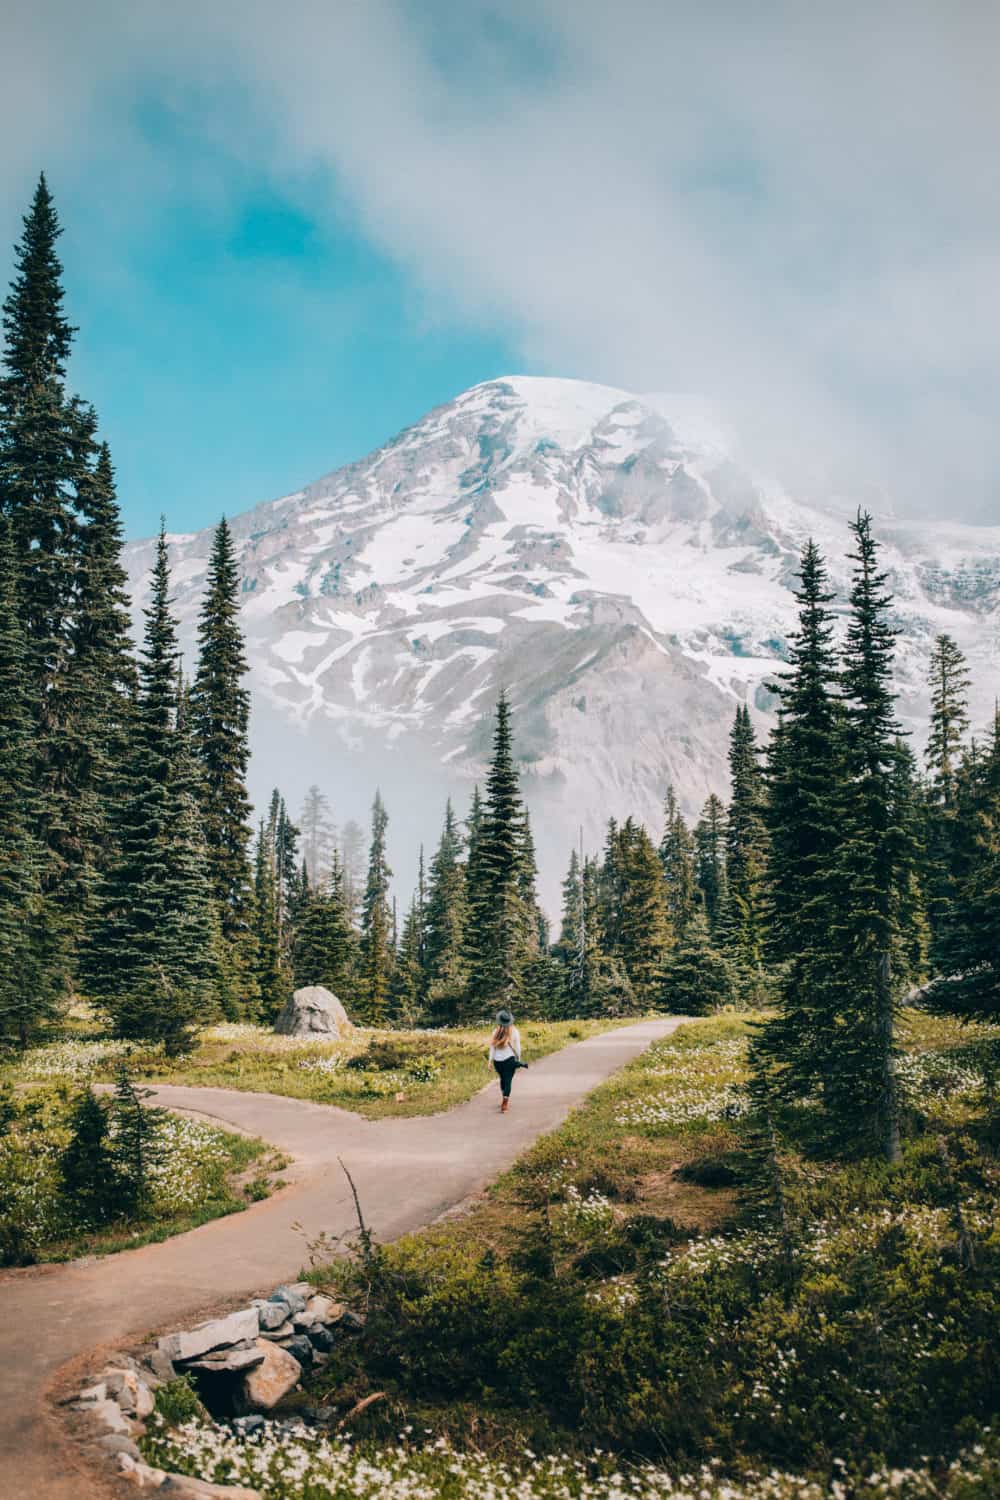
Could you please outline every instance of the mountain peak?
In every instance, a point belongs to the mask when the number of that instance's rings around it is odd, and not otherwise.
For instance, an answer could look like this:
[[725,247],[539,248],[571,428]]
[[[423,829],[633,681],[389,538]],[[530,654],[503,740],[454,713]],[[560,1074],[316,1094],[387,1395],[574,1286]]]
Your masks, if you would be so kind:
[[[794,578],[799,549],[813,535],[828,560],[834,584],[845,597],[850,537],[843,519],[802,504],[734,462],[724,429],[705,404],[691,397],[645,396],[582,381],[512,374],[474,387],[432,412],[368,457],[231,521],[243,571],[244,609],[257,718],[274,726],[279,740],[295,727],[304,756],[343,768],[354,816],[365,805],[374,761],[407,782],[448,790],[455,778],[478,775],[488,743],[488,712],[501,680],[510,687],[530,800],[544,804],[547,835],[564,851],[581,822],[593,844],[607,816],[635,812],[655,824],[666,783],[674,782],[690,814],[711,791],[724,790],[726,731],[738,701],[765,718],[772,702],[766,684],[780,668],[795,621]],[[905,523],[883,527],[884,559],[898,600],[900,707],[915,728],[923,723],[927,657],[935,634],[946,629],[969,652],[977,687],[976,716],[988,712],[988,664],[1000,646],[1000,529]],[[191,633],[210,546],[207,532],[170,539],[178,608]],[[140,605],[151,546],[135,543],[127,554]],[[281,778],[258,746],[256,762],[273,781]]]

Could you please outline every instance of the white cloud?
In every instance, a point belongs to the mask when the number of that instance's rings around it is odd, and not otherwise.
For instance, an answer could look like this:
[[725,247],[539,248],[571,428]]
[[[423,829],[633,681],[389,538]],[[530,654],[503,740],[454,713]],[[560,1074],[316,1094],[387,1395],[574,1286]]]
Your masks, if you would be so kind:
[[14,93],[2,108],[28,122],[7,165],[72,146],[82,130],[104,137],[125,130],[127,90],[175,79],[174,103],[251,165],[313,188],[318,171],[350,195],[369,235],[411,269],[443,306],[511,331],[528,356],[554,370],[639,388],[699,390],[713,397],[763,460],[801,482],[888,490],[901,508],[993,518],[1000,458],[998,404],[1000,179],[995,168],[999,109],[991,68],[1000,43],[1000,9],[988,3],[762,3],[666,4],[659,0],[528,0],[433,7],[398,0],[188,3],[131,7],[95,0],[84,28],[62,4],[22,7],[19,0]]

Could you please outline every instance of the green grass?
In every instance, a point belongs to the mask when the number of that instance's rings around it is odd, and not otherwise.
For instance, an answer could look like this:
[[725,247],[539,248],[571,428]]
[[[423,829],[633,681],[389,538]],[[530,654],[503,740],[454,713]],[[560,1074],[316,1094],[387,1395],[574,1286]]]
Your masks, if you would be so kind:
[[[433,1031],[357,1030],[344,1042],[309,1041],[277,1036],[266,1028],[244,1024],[225,1024],[204,1029],[186,1057],[168,1059],[159,1048],[113,1042],[91,1021],[89,1031],[78,1016],[69,1036],[10,1062],[0,1075],[17,1084],[40,1079],[113,1081],[117,1064],[125,1057],[132,1075],[145,1081],[274,1093],[349,1109],[370,1118],[423,1115],[444,1111],[467,1099],[496,1077],[485,1061],[489,1028],[459,1028]],[[621,1021],[524,1022],[520,1028],[525,1058],[528,1062],[617,1025]]]
[[71,1202],[65,1201],[59,1186],[59,1157],[69,1138],[68,1121],[72,1091],[62,1082],[26,1084],[15,1096],[7,1095],[4,1127],[0,1135],[0,1264],[25,1264],[67,1260],[90,1255],[102,1256],[168,1238],[222,1216],[237,1212],[269,1194],[286,1160],[265,1141],[168,1115],[161,1126],[164,1160],[154,1171],[149,1210],[139,1218],[116,1220],[97,1227],[79,1225]]
[[714,1453],[726,1466],[785,1465],[830,1479],[833,1456],[844,1454],[857,1469],[947,1451],[991,1419],[994,1370],[987,1331],[995,1318],[996,1194],[1000,1172],[983,1118],[976,1049],[996,1034],[908,1012],[902,1019],[907,1106],[904,1157],[897,1167],[878,1162],[822,1164],[803,1157],[790,1136],[778,1142],[792,1251],[748,1213],[740,1195],[753,1170],[743,1148],[745,1043],[751,1015],[691,1021],[599,1087],[559,1130],[539,1141],[462,1216],[384,1248],[374,1277],[341,1260],[312,1270],[312,1280],[350,1298],[374,1284],[368,1339],[341,1349],[314,1382],[313,1399],[344,1409],[377,1388],[389,1394],[367,1411],[356,1435],[387,1443],[403,1423],[488,1451],[516,1448],[581,1455],[595,1444],[637,1458],[662,1452],[680,1463]]
[[[968,1500],[994,1491],[1000,1469],[996,1424],[1000,1171],[986,1116],[978,1056],[999,1030],[969,1029],[909,1011],[901,1023],[904,1149],[902,1162],[813,1162],[800,1149],[807,1135],[781,1137],[776,1164],[784,1189],[784,1221],[752,1213],[740,1196],[753,1172],[745,1131],[745,1040],[752,1016],[725,1015],[689,1023],[595,1090],[558,1131],[538,1142],[462,1216],[351,1261],[315,1265],[310,1279],[369,1312],[364,1338],[339,1341],[328,1364],[274,1414],[288,1420],[312,1405],[331,1410],[330,1431],[269,1425],[251,1444],[205,1421],[178,1433],[152,1429],[145,1448],[152,1461],[209,1479],[254,1483],[268,1500],[308,1500],[322,1492],[384,1500],[417,1492],[489,1500],[508,1492],[533,1500],[672,1496],[676,1500],[848,1500]],[[336,1422],[377,1391],[378,1398],[348,1421],[352,1442],[344,1444]]]

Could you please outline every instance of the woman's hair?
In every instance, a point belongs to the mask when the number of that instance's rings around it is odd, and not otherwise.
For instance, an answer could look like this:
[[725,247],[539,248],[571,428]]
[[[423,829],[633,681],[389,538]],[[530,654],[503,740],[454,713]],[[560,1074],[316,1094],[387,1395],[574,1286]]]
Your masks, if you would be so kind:
[[507,1024],[497,1024],[494,1030],[491,1040],[491,1044],[495,1047],[501,1047],[506,1045],[509,1041],[512,1027],[512,1023]]

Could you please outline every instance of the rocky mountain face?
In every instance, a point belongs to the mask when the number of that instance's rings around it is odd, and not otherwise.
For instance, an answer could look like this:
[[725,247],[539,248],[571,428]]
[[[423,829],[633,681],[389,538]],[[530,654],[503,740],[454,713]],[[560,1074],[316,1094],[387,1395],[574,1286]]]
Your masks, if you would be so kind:
[[[637,813],[658,832],[660,799],[671,781],[692,816],[710,791],[726,791],[726,736],[736,703],[748,700],[765,732],[772,698],[766,685],[780,667],[795,620],[794,577],[799,549],[811,534],[825,553],[842,602],[849,568],[847,516],[805,504],[743,472],[693,404],[565,380],[514,377],[476,386],[362,460],[281,499],[258,506],[231,522],[241,554],[246,632],[260,736],[257,775],[297,793],[288,776],[336,782],[345,816],[362,812],[377,778],[391,783],[427,842],[437,837],[440,808],[425,801],[453,790],[461,805],[488,752],[490,710],[500,683],[511,693],[528,798],[543,824],[541,845],[561,862],[582,826],[586,846],[598,846],[607,817]],[[985,723],[1000,685],[1000,529],[878,519],[884,562],[897,603],[900,710],[919,748],[926,709],[925,668],[935,634],[948,630],[970,656],[975,680],[974,717]],[[210,545],[211,529],[170,539],[176,597],[187,640],[192,638]],[[130,544],[127,557],[138,609],[145,595],[153,544]]]

